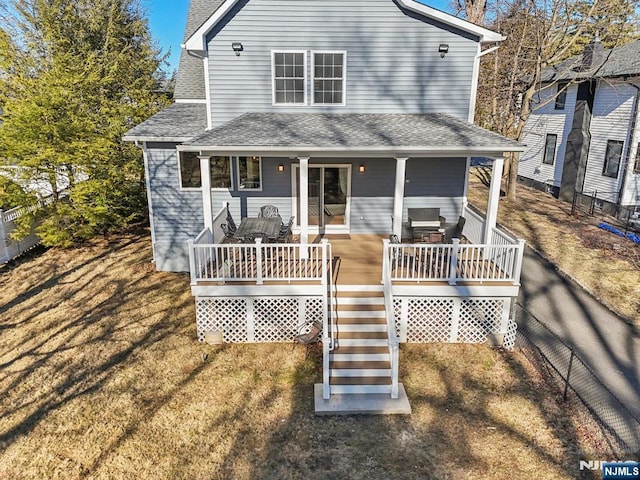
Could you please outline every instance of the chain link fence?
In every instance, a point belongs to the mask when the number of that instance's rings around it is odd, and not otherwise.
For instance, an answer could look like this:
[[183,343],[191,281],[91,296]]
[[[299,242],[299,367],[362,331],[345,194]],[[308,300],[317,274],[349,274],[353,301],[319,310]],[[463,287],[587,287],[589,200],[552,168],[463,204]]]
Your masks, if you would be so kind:
[[617,192],[604,192],[595,191],[591,192],[574,192],[572,204],[571,214],[575,216],[580,214],[598,218],[620,229],[624,237],[628,233],[640,233],[640,206],[624,206],[617,204]]
[[575,352],[573,348],[556,335],[537,318],[517,303],[515,312],[518,325],[516,340],[516,346],[535,364],[543,363],[559,383],[563,391],[564,401],[573,392],[589,411],[597,424],[607,435],[613,453],[620,455],[640,455],[640,418],[633,414],[595,374]]

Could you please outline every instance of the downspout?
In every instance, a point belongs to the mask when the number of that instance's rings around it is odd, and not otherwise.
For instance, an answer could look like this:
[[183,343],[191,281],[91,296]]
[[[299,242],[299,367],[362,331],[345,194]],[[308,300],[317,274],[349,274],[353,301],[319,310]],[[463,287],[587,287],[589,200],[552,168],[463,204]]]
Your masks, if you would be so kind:
[[618,195],[617,204],[621,205],[626,188],[627,176],[627,171],[631,162],[631,154],[635,132],[637,125],[638,110],[640,105],[640,86],[628,82],[626,83],[636,89],[636,94],[634,104],[632,110],[632,115],[627,144],[627,148],[623,164],[621,184]]

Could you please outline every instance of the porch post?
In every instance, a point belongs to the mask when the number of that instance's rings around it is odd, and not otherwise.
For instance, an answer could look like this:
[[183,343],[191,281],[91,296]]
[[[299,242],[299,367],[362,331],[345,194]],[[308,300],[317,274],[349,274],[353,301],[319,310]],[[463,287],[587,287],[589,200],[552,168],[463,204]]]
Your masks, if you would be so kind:
[[394,197],[393,220],[393,226],[392,224],[393,233],[401,239],[402,235],[403,205],[406,170],[406,162],[408,158],[396,158],[396,172]]
[[300,177],[299,181],[300,205],[299,218],[301,230],[300,233],[300,244],[308,244],[308,163],[309,157],[298,157],[299,163],[299,173]]
[[487,208],[487,213],[485,223],[485,228],[483,238],[483,243],[486,244],[490,242],[492,230],[496,226],[502,174],[504,165],[504,158],[500,157],[494,159],[493,164],[491,181],[489,190],[489,194]]
[[213,232],[213,222],[212,199],[211,185],[210,168],[210,156],[202,155],[198,157],[200,160],[201,182],[202,192],[203,212],[204,222],[204,228],[208,228],[210,232]]

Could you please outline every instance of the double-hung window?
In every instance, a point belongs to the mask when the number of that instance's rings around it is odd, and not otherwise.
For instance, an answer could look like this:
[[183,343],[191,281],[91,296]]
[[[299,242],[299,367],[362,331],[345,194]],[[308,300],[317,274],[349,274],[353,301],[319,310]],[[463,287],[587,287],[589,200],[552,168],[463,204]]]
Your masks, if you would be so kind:
[[609,140],[607,144],[602,175],[604,176],[616,178],[618,176],[622,154],[624,142],[615,140]]
[[313,99],[312,103],[315,105],[345,105],[345,74],[346,52],[312,52],[313,92]]
[[544,155],[543,160],[543,164],[553,165],[555,160],[556,149],[557,139],[557,134],[547,134],[546,137]]
[[568,83],[566,82],[560,82],[557,86],[557,91],[555,101],[555,105],[554,110],[563,110],[565,109],[567,93]]
[[272,52],[273,101],[274,105],[306,105],[306,51],[285,51],[279,52]]

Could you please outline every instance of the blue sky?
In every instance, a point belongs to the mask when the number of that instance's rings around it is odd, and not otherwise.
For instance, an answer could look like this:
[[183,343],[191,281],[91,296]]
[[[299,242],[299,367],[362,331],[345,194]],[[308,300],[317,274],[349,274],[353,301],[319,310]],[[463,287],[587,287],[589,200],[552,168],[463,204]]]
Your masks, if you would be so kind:
[[[183,37],[189,0],[143,0],[142,4],[145,8],[149,19],[151,32],[156,43],[161,48],[163,53],[171,52],[167,60],[170,65],[164,69],[170,73],[177,67],[180,54],[180,45],[183,41]],[[444,11],[448,10],[448,0],[422,0],[421,2]]]

